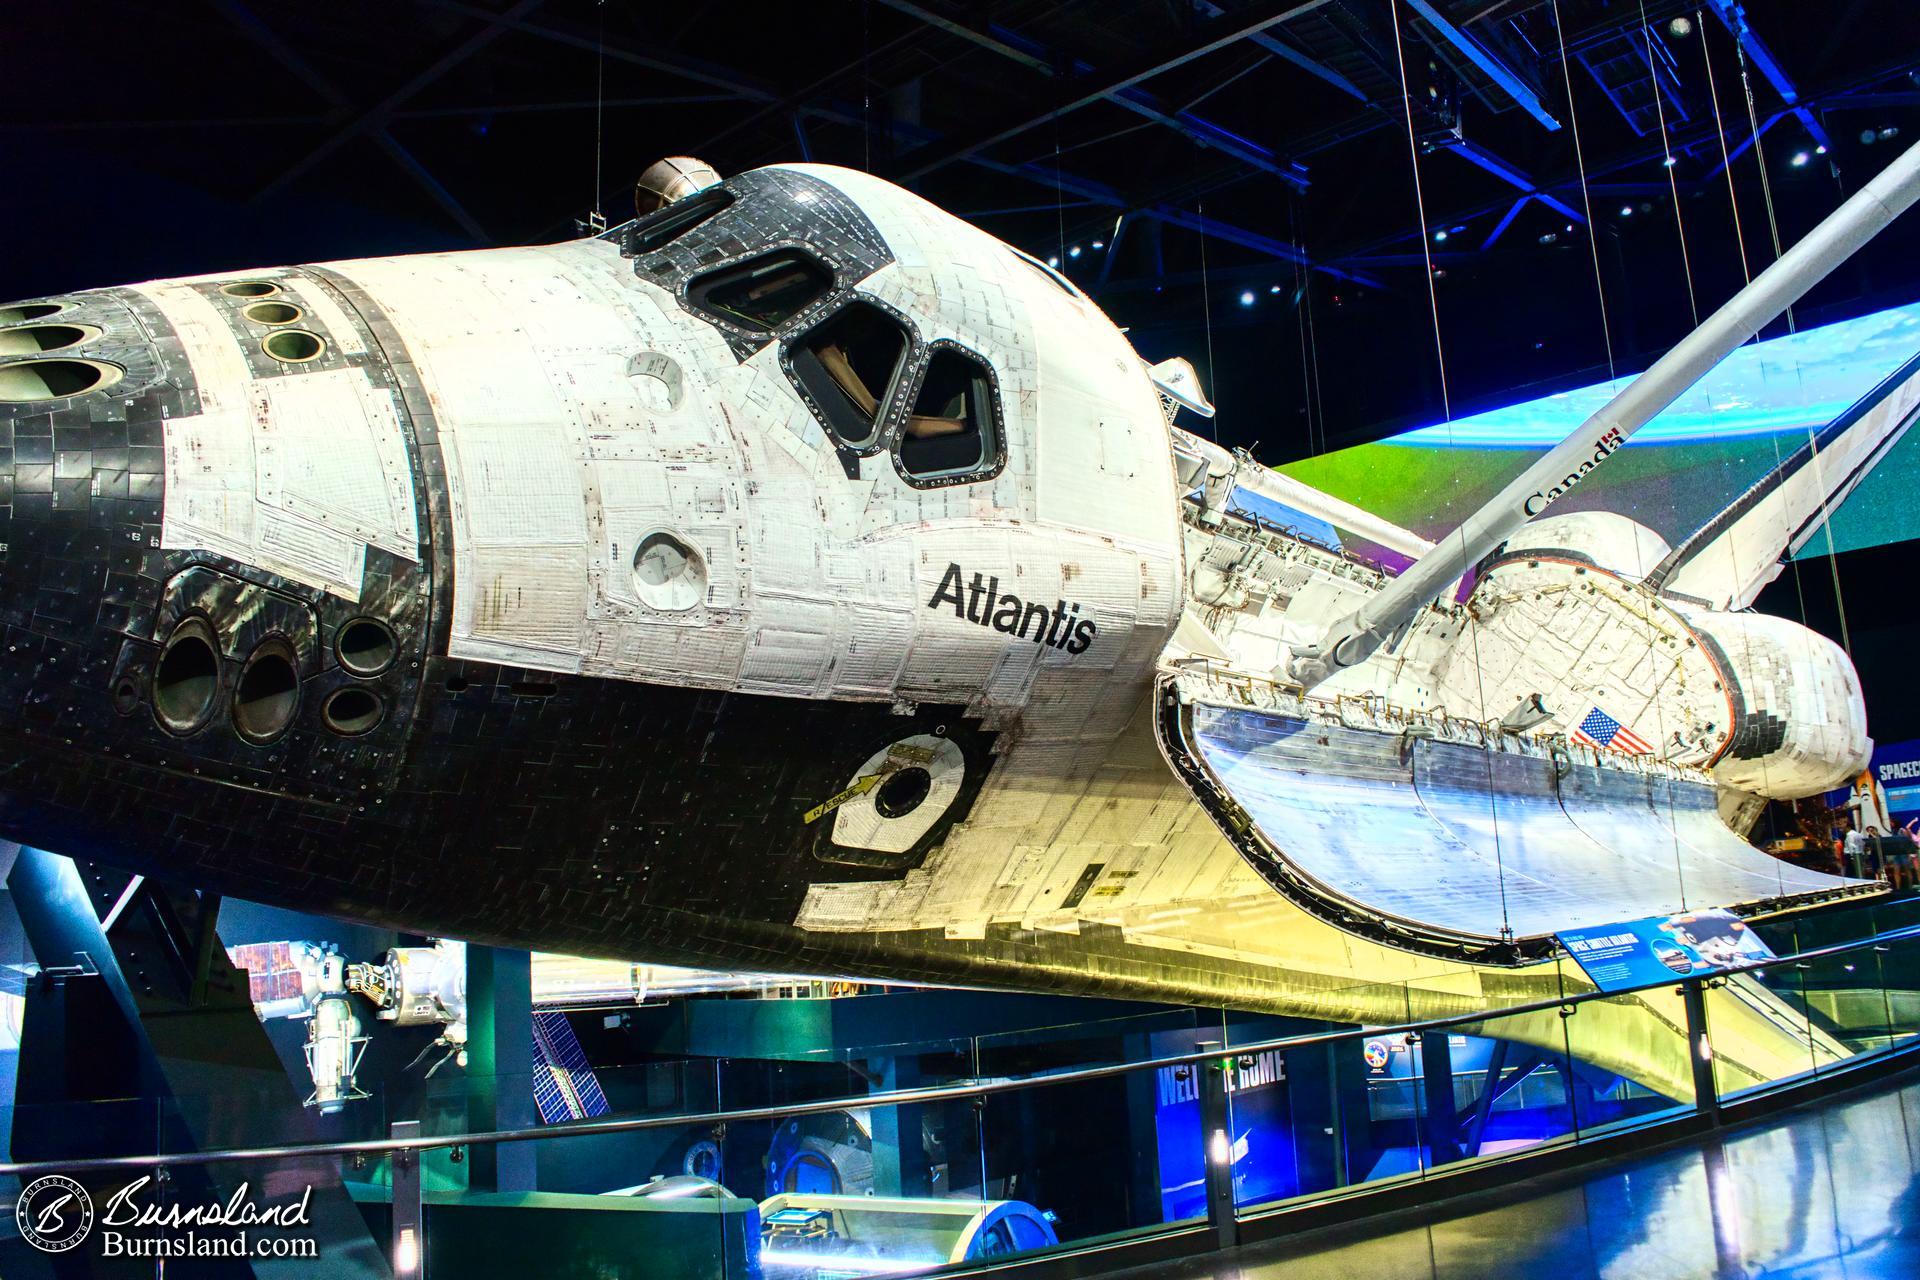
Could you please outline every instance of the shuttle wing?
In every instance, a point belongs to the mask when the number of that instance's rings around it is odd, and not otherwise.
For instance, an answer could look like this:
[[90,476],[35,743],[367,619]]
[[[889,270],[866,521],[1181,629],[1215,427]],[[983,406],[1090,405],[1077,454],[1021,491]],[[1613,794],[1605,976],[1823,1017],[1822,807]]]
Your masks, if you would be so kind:
[[1158,730],[1164,752],[1209,813],[1272,886],[1323,919],[1394,945],[1484,962],[1518,962],[1550,954],[1555,932],[1718,906],[1756,911],[1873,888],[1781,862],[1748,845],[1718,817],[1718,791],[1704,774],[1610,759],[1604,753],[1557,747],[1446,722],[1389,723],[1386,714],[1316,703],[1269,689],[1255,706],[1228,682],[1183,674],[1161,678]]
[[1647,580],[1650,587],[1721,610],[1745,608],[1781,571],[1784,563],[1808,543],[1866,475],[1888,453],[1920,415],[1920,355],[1901,366],[1845,412],[1807,440],[1706,525],[1672,551]]

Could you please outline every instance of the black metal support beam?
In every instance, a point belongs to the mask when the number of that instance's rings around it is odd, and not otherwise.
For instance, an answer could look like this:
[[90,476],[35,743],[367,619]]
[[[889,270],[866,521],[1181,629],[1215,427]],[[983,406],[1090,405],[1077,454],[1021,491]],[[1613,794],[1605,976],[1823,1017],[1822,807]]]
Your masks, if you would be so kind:
[[[1136,85],[1105,95],[1105,100],[1181,135],[1201,147],[1224,153],[1258,170],[1276,176],[1303,190],[1306,184],[1304,168],[1239,133],[1193,113],[1164,105]],[[1099,76],[1097,69],[1006,28],[981,28],[942,14],[912,0],[880,0],[890,8],[990,52],[1048,76],[1069,72],[1082,78]]]
[[[1912,59],[1904,58],[1813,92],[1803,92],[1800,101],[1810,109],[1842,101],[1906,71]],[[1666,153],[1658,139],[1588,167],[1587,176],[1590,188],[1596,180],[1642,166],[1660,164]],[[1367,256],[1419,235],[1417,226],[1341,247],[1322,255],[1321,261],[1344,264],[1364,260]],[[1709,124],[1673,136],[1670,153],[1680,156],[1708,150],[1715,159],[1703,176],[1709,178],[1719,174],[1723,162],[1719,159],[1717,131]],[[1432,226],[1449,226],[1504,212],[1510,205],[1510,197],[1451,210],[1432,216]],[[1570,200],[1579,191],[1581,179],[1579,171],[1564,171],[1553,178],[1539,182],[1537,194],[1565,193]],[[1752,146],[1752,136],[1745,136],[1730,149],[1736,159]],[[1760,127],[1762,134],[1787,113],[1783,112],[1761,118]]]
[[965,139],[927,148],[909,157],[896,180],[911,181],[1092,104],[1139,85],[1152,78],[1223,49],[1292,19],[1325,7],[1332,0],[1298,0],[1278,5],[1270,1],[1236,15],[1224,30],[1169,54],[1155,53],[1125,71],[1108,74],[1088,86],[1078,80],[1066,83],[1052,101],[1039,111],[995,124]]
[[371,131],[377,144],[430,195],[441,208],[477,243],[488,244],[494,239],[466,208],[413,153],[396,140],[384,125]]
[[1543,105],[1537,87],[1529,83],[1519,71],[1507,65],[1495,51],[1452,22],[1429,0],[1406,0],[1411,8],[1420,15],[1429,29],[1473,64],[1513,102],[1549,130],[1558,130],[1561,124]]
[[394,110],[486,47],[537,7],[543,0],[519,0],[508,9],[498,14],[485,13],[485,24],[372,107],[366,110],[328,138],[255,194],[254,200],[264,199],[283,189],[341,147],[367,132],[381,128]]
[[603,39],[597,32],[557,20],[528,21],[526,15],[535,4],[521,4],[500,14],[464,0],[415,0],[419,3],[460,14],[532,37],[598,54],[603,53],[606,58],[720,89],[755,101],[776,101],[780,95],[774,88],[727,69],[681,54],[642,50]]
[[[239,0],[212,0],[224,15],[330,105],[335,119],[352,115],[353,102],[347,95]],[[375,140],[476,243],[490,243],[491,237],[467,209],[415,156],[391,136],[383,122],[371,128]]]

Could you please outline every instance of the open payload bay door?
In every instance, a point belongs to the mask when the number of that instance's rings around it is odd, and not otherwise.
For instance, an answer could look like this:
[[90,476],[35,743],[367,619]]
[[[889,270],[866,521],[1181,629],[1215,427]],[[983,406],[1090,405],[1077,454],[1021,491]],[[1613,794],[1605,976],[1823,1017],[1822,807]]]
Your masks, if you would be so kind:
[[1719,906],[1755,914],[1876,888],[1787,864],[1749,845],[1718,817],[1718,791],[1705,775],[1571,746],[1484,732],[1479,726],[1304,699],[1267,685],[1194,672],[1160,677],[1156,727],[1162,750],[1216,822],[1275,890],[1343,929],[1396,946],[1483,963],[1523,963],[1552,953],[1555,932]]

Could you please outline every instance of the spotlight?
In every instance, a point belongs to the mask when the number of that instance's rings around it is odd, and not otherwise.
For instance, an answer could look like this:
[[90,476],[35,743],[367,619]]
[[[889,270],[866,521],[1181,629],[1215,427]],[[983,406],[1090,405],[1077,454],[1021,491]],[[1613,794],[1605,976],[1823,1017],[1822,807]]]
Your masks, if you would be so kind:
[[1068,258],[1077,258],[1081,256],[1082,250],[1079,245],[1074,245],[1069,248],[1068,253]]
[[1564,231],[1569,234],[1573,232],[1574,228],[1572,224],[1565,224]]
[[1663,166],[1669,168],[1675,167],[1677,163],[1677,158],[1672,155],[1667,155],[1663,161]]
[[1685,38],[1691,34],[1693,29],[1691,20],[1685,16],[1677,16],[1669,24],[1669,33],[1676,38]]
[[1878,132],[1872,129],[1866,129],[1861,132],[1858,140],[1863,145],[1872,145],[1878,138]]
[[1097,251],[1105,248],[1105,242],[1102,240],[1092,240],[1090,247]]
[[1631,217],[1634,211],[1633,206],[1629,205],[1623,205],[1619,211],[1621,217]]
[[1819,155],[1824,155],[1828,154],[1828,147],[1824,144],[1816,146],[1815,153]]
[[1798,151],[1790,158],[1790,164],[1794,167],[1798,168],[1805,167],[1808,163],[1810,159],[1810,154],[1805,151]]
[[1058,269],[1061,260],[1056,256],[1049,256],[1047,261],[1049,267]]
[[1896,137],[1899,133],[1899,128],[1896,126],[1882,126],[1878,132],[1879,139],[1886,140]]
[[1433,233],[1433,238],[1435,242],[1445,242],[1448,238],[1449,233],[1445,230],[1440,230]]
[[1239,296],[1240,305],[1244,307],[1249,307],[1253,306],[1256,300],[1256,296],[1252,290],[1245,290]]
[[1559,233],[1548,232],[1538,236],[1538,243],[1544,246],[1556,243],[1559,237]]
[[1276,295],[1281,294],[1281,285],[1275,284],[1270,286],[1269,293]]

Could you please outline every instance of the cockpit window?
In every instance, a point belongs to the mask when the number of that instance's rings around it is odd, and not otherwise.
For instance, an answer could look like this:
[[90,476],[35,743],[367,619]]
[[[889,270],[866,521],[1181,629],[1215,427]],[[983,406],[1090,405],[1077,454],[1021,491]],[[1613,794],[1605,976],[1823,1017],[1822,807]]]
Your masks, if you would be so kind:
[[629,229],[628,251],[633,254],[651,253],[674,241],[688,231],[703,223],[734,203],[735,197],[723,187],[713,187],[676,201],[634,222]]
[[957,478],[991,467],[997,459],[998,437],[995,390],[991,371],[982,360],[948,343],[936,343],[911,411],[899,437],[900,467],[909,479],[930,480]]
[[859,449],[874,442],[883,411],[909,346],[909,334],[901,321],[871,303],[855,300],[794,342],[788,354],[792,370],[837,444]]
[[693,306],[729,323],[758,332],[770,332],[820,298],[832,286],[832,274],[825,266],[801,250],[781,249],[695,277],[688,286],[688,298]]

